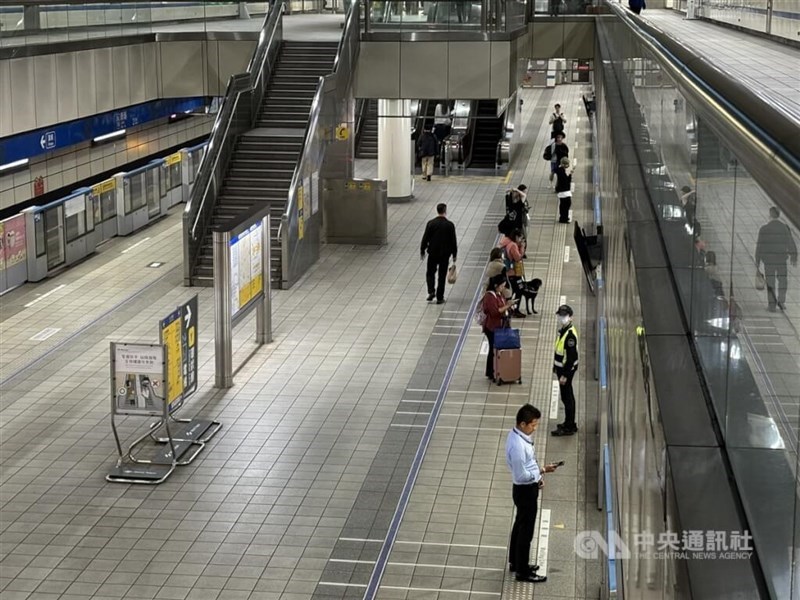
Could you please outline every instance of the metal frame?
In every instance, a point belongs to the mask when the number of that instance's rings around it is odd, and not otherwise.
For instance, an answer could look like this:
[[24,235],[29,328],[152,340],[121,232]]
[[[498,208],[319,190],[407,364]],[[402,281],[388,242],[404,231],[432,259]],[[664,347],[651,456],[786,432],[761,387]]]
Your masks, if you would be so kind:
[[[256,309],[256,344],[261,345],[272,341],[270,264],[271,260],[270,235],[270,215],[262,216],[258,215],[244,220],[230,230],[213,232],[213,260],[215,311],[215,386],[221,388],[230,388],[233,384],[233,353],[232,349],[233,327],[241,322],[252,310]],[[231,257],[230,242],[233,237],[260,223],[261,229],[261,249],[262,289],[239,310],[234,315],[231,311],[232,276],[230,263]]]

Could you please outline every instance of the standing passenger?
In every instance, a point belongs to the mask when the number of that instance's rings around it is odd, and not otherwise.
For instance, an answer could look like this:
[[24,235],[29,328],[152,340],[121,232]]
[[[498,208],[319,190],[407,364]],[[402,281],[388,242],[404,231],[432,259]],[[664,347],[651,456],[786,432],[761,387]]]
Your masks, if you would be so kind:
[[559,166],[556,172],[556,184],[555,189],[559,202],[559,223],[570,223],[570,219],[569,214],[571,206],[572,194],[572,172],[570,159],[566,157],[561,159]]
[[[425,258],[426,250],[428,255],[426,279],[428,294],[427,301],[431,302],[436,296],[437,304],[443,304],[447,272],[451,254],[455,265],[457,254],[457,242],[454,224],[446,218],[447,205],[441,202],[437,207],[437,216],[428,222],[420,245],[421,259]],[[434,288],[435,277],[438,269],[438,287]]]
[[640,14],[642,10],[646,8],[645,0],[629,0],[628,5],[631,11],[638,15]]
[[557,133],[564,133],[564,127],[567,121],[565,116],[561,110],[560,104],[555,104],[554,110],[549,119],[552,130],[551,135],[551,139],[554,139]]
[[[516,514],[511,534],[509,549],[509,569],[516,574],[516,580],[525,582],[537,583],[546,581],[546,576],[537,575],[538,565],[530,565],[530,547],[533,536],[538,508],[539,489],[544,486],[543,475],[536,458],[532,436],[538,426],[541,413],[537,408],[529,404],[525,404],[518,411],[516,418],[516,425],[508,434],[506,445],[506,461],[512,476],[513,487],[511,492],[516,510]],[[551,464],[544,467],[544,473],[555,472],[556,465]]]
[[556,429],[550,433],[554,436],[570,436],[575,434],[578,430],[575,418],[576,408],[572,381],[579,365],[577,330],[572,322],[573,310],[569,305],[561,305],[556,312],[559,324],[559,330],[556,338],[553,370],[558,379],[561,401],[564,406],[565,414],[564,423],[558,424]]
[[451,121],[449,111],[445,109],[443,103],[438,103],[435,108],[434,124],[433,133],[440,145],[449,134],[451,129]]
[[549,179],[552,183],[555,174],[560,163],[563,158],[568,157],[569,153],[569,148],[564,141],[565,136],[563,132],[555,134],[551,147],[551,170]]
[[501,273],[490,279],[488,288],[483,297],[481,307],[486,317],[482,329],[489,345],[485,373],[487,379],[494,380],[494,332],[503,326],[503,319],[506,318],[508,309],[514,304],[514,300],[507,300],[505,296],[507,289],[507,280],[505,275]]

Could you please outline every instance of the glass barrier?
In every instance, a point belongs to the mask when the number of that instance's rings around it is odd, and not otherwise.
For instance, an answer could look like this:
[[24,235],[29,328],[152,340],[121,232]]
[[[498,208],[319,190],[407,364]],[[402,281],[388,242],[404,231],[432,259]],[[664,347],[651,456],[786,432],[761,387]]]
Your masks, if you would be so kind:
[[592,13],[593,0],[534,0],[534,13],[543,15],[556,16],[582,14]]
[[[138,2],[125,1],[98,3],[44,3],[32,1],[12,4],[0,4],[0,47],[62,42],[90,39],[145,34],[160,31],[216,31],[230,29],[229,22],[236,21],[235,30],[259,30],[261,17],[267,12],[270,2]],[[259,16],[252,20],[246,16]]]
[[416,32],[420,31],[433,32],[507,32],[519,30],[526,26],[526,11],[527,5],[525,0],[448,0],[432,2],[391,2],[375,0],[367,0],[365,14],[366,32]]
[[623,22],[603,22],[597,26],[607,30],[606,39],[614,40],[613,61],[629,123],[635,137],[648,192],[655,209],[679,298],[722,433],[772,598],[798,598],[798,577],[790,574],[795,560],[794,530],[800,523],[795,515],[800,419],[800,269],[797,265],[800,232],[797,223],[789,222],[770,196],[741,164],[735,147],[728,146],[696,112],[656,61],[652,60]]
[[[714,21],[731,24],[737,27],[770,34],[775,36],[793,40],[797,40],[797,24],[800,19],[800,7],[796,0],[740,0],[736,3],[729,0],[695,0],[696,12],[697,16]],[[665,7],[687,13],[688,0],[665,0]]]

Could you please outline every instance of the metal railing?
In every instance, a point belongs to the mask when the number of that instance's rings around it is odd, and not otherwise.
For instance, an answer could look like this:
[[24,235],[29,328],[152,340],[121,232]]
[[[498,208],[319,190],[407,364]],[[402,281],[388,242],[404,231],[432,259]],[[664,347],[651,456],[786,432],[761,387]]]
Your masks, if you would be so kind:
[[[352,97],[352,81],[358,56],[360,40],[359,31],[359,2],[353,2],[346,18],[344,29],[337,51],[332,74],[321,77],[313,100],[308,123],[305,132],[302,152],[294,171],[290,186],[286,208],[282,216],[278,232],[281,243],[282,286],[289,287],[299,278],[316,259],[319,251],[320,228],[318,216],[307,215],[306,199],[307,188],[306,181],[312,182],[319,177],[327,153],[334,136],[334,132],[341,123],[351,128],[354,122],[354,101]],[[348,134],[346,141],[350,146],[351,157],[354,136]],[[351,160],[348,169],[353,170]],[[352,173],[343,173],[348,178]],[[319,190],[311,190],[312,195]]]
[[257,45],[246,72],[231,76],[222,105],[211,131],[207,148],[200,165],[195,185],[183,213],[184,257],[184,285],[191,285],[194,271],[199,259],[204,237],[207,231],[228,164],[232,155],[238,136],[252,128],[254,123],[279,52],[282,39],[282,16],[284,0],[277,0],[263,22]]

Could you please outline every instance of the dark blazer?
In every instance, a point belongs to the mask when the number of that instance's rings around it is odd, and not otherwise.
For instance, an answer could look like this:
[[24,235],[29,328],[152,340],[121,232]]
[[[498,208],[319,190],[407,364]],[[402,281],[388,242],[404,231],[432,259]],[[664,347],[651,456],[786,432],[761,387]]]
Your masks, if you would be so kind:
[[437,152],[437,140],[431,133],[423,132],[418,141],[419,156],[424,157],[435,156]]
[[788,257],[796,261],[798,253],[797,247],[788,226],[778,219],[773,219],[759,229],[755,258],[757,267],[762,262],[766,265],[778,265],[785,264]]
[[571,191],[572,175],[568,171],[568,170],[562,167],[558,167],[556,171],[556,177],[557,179],[555,189],[555,193],[563,192],[567,192]]
[[427,252],[430,256],[439,260],[447,260],[452,255],[454,262],[457,256],[457,244],[456,233],[454,224],[445,217],[438,216],[427,223],[420,247],[421,254]]

